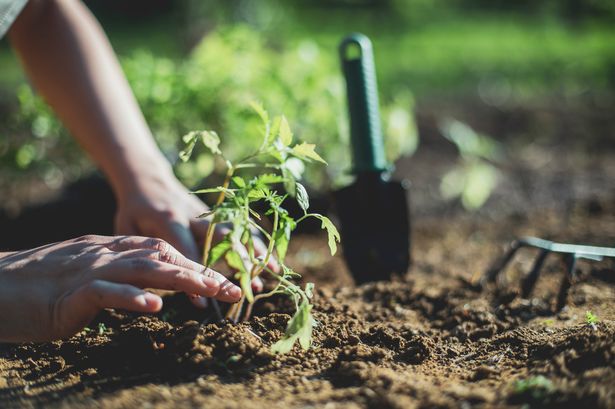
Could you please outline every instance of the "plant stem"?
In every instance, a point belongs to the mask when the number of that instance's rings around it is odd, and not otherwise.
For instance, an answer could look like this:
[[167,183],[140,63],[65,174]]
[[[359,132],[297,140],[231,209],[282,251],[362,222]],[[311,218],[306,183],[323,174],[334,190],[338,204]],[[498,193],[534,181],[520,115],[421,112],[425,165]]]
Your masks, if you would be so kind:
[[[208,260],[214,233],[216,222],[215,224],[214,219],[212,216],[212,220],[209,225],[206,234],[203,253],[203,262],[202,264],[208,267]],[[231,164],[228,168],[223,185],[223,190],[228,188],[230,184],[231,179],[235,170],[235,169]],[[224,201],[224,191],[221,191],[219,194],[215,205],[218,206]]]

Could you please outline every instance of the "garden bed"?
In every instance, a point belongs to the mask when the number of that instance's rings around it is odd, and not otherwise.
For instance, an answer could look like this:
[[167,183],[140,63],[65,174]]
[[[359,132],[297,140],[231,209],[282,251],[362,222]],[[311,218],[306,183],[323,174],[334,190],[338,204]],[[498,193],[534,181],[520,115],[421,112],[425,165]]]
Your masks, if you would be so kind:
[[[297,347],[287,355],[276,356],[269,352],[270,345],[282,335],[288,317],[282,300],[263,303],[252,320],[238,325],[201,322],[212,318],[190,306],[180,294],[167,299],[161,315],[140,316],[106,311],[85,331],[63,342],[0,347],[0,399],[3,407],[31,406],[82,407],[176,407],[180,406],[273,408],[278,407],[489,407],[527,404],[615,407],[615,396],[611,388],[615,381],[615,272],[612,262],[580,263],[581,280],[571,288],[568,307],[557,315],[549,312],[560,282],[561,266],[555,263],[548,265],[531,301],[515,297],[519,274],[529,271],[534,254],[529,250],[519,255],[509,269],[507,291],[481,290],[474,283],[513,236],[529,234],[564,240],[610,244],[615,243],[615,200],[601,199],[572,204],[565,214],[549,209],[488,220],[457,216],[444,222],[426,217],[416,223],[414,234],[414,266],[409,274],[396,280],[354,287],[340,258],[330,259],[322,237],[299,236],[289,252],[290,261],[308,280],[317,282],[314,315],[318,321],[313,348],[305,353]],[[592,311],[600,320],[594,325],[587,322],[586,311]]]

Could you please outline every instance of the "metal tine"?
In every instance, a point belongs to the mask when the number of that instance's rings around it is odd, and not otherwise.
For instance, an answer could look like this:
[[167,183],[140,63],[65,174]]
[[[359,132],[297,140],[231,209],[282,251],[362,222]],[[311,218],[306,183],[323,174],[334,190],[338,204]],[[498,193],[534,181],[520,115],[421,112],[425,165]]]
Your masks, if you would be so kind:
[[514,240],[511,244],[509,249],[504,257],[497,259],[494,263],[485,274],[484,281],[491,283],[495,282],[497,280],[497,276],[503,271],[510,262],[518,250],[525,245],[522,241],[518,240]]
[[560,311],[565,307],[568,296],[568,293],[571,286],[576,275],[575,271],[576,263],[579,257],[578,255],[574,254],[566,254],[564,257],[564,261],[566,266],[566,270],[564,274],[557,298],[556,311]]
[[550,253],[550,250],[542,249],[539,254],[535,261],[531,271],[524,279],[521,286],[523,298],[528,298],[536,284],[538,278],[543,265],[547,257]]

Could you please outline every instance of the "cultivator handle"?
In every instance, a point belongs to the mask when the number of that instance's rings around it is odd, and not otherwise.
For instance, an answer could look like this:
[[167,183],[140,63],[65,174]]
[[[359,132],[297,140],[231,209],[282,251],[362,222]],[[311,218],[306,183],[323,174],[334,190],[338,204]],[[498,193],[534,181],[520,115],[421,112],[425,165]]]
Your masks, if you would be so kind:
[[342,41],[339,47],[342,68],[346,82],[351,131],[351,142],[353,157],[353,173],[357,174],[366,173],[384,173],[388,167],[385,157],[380,120],[378,95],[374,60],[371,41],[365,36],[361,34],[351,34]]

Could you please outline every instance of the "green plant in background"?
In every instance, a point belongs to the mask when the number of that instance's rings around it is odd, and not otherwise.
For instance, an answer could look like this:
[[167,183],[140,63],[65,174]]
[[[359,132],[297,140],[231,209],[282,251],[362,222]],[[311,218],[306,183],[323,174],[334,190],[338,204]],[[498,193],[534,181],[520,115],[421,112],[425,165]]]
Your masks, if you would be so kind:
[[441,122],[439,126],[444,137],[456,145],[460,155],[460,161],[442,177],[440,188],[441,193],[446,199],[460,198],[464,207],[471,210],[479,208],[484,204],[491,194],[497,183],[499,172],[494,165],[499,159],[499,147],[494,140],[484,135],[480,135],[467,125],[456,120],[448,119]]
[[[184,60],[175,60],[156,56],[146,51],[135,51],[130,57],[122,59],[122,66],[157,141],[162,150],[173,160],[181,148],[175,136],[194,129],[215,128],[224,130],[228,156],[242,157],[257,148],[248,136],[260,125],[246,106],[248,101],[259,99],[272,111],[283,112],[293,124],[297,139],[311,141],[318,145],[331,164],[325,168],[308,168],[305,176],[306,182],[323,190],[334,184],[343,183],[349,162],[348,131],[342,81],[335,47],[324,49],[311,40],[281,43],[246,25],[239,25],[221,26],[204,37]],[[16,170],[33,169],[42,164],[59,172],[69,169],[75,175],[92,168],[59,122],[39,97],[35,96],[27,85],[20,89],[21,113],[14,128],[26,129],[29,140],[17,139],[15,131],[10,134],[15,143],[15,152],[7,154],[16,157]],[[418,138],[413,112],[414,100],[409,90],[401,88],[388,98],[384,98],[382,107],[388,160],[393,161],[402,155],[409,155],[416,149]],[[211,156],[197,150],[193,161],[175,163],[176,174],[188,185],[195,186],[203,176],[215,172],[223,175],[224,169],[216,164]]]
[[513,389],[513,394],[519,396],[526,396],[531,398],[536,401],[547,402],[555,390],[553,383],[547,378],[541,375],[537,375],[526,379],[517,380],[514,384]]
[[[246,320],[250,317],[253,305],[259,300],[278,294],[285,294],[293,300],[296,310],[289,322],[284,337],[272,346],[273,352],[287,353],[298,339],[302,348],[307,349],[311,344],[312,329],[315,322],[311,314],[311,303],[313,284],[309,283],[303,289],[292,281],[300,276],[284,263],[292,232],[299,223],[308,218],[318,218],[328,235],[328,243],[332,256],[336,251],[340,237],[335,227],[327,217],[314,213],[308,213],[309,200],[305,187],[299,182],[304,168],[302,162],[314,162],[327,163],[315,151],[315,145],[303,142],[295,142],[286,117],[282,116],[270,119],[269,114],[258,104],[251,104],[261,125],[259,146],[251,153],[241,159],[232,161],[220,150],[220,139],[214,131],[193,131],[184,136],[185,149],[180,152],[181,159],[187,162],[197,144],[202,144],[206,149],[223,163],[226,169],[224,181],[221,186],[199,190],[194,193],[216,193],[217,199],[211,210],[202,216],[212,218],[205,237],[203,256],[203,264],[210,266],[223,258],[230,267],[237,271],[236,276],[244,294],[239,302],[231,306],[226,316],[233,321]],[[260,294],[252,294],[251,281],[266,271],[277,283],[273,290]],[[282,206],[288,195],[294,196],[305,214],[295,221]],[[258,258],[254,255],[253,230],[259,231],[268,242],[266,254]],[[254,210],[257,203],[264,204],[267,209],[264,214],[273,219],[270,232],[253,220],[261,220],[261,215]],[[230,230],[218,244],[212,245],[215,226],[221,223],[229,224]],[[274,272],[266,266],[274,255],[281,267],[281,272]],[[249,259],[242,258],[238,249],[241,245],[248,249]],[[284,185],[287,194],[279,194],[276,189],[280,185]]]

